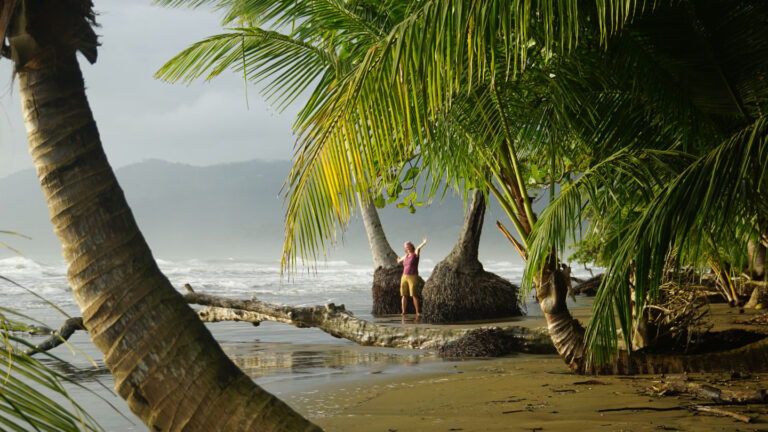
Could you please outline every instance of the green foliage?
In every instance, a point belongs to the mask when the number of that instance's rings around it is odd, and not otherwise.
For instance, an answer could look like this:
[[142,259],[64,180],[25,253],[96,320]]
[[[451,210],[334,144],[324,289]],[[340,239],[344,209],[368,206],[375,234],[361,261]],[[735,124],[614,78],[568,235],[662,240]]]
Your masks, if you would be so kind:
[[[271,30],[314,48],[289,71],[277,73],[282,57],[265,51],[262,63],[229,57],[228,66],[253,77],[262,72],[275,77],[266,88],[286,88],[288,98],[307,88],[306,77],[314,76],[316,84],[295,125],[301,136],[292,172],[286,184],[289,191],[284,265],[292,267],[297,254],[306,260],[316,259],[356,211],[355,191],[371,191],[377,205],[396,202],[411,209],[415,199],[402,180],[412,171],[401,169],[407,161],[418,160],[419,178],[426,184],[422,200],[436,196],[443,180],[467,196],[472,187],[490,191],[496,197],[517,229],[529,258],[524,282],[529,288],[553,251],[562,255],[568,242],[578,242],[587,223],[586,249],[608,267],[586,335],[593,362],[608,362],[617,350],[617,322],[628,336],[633,327],[628,274],[635,268],[636,310],[657,294],[662,271],[672,256],[679,265],[698,265],[712,255],[737,263],[747,241],[768,232],[765,114],[768,110],[768,6],[760,2],[694,0],[661,4],[641,1],[387,1],[221,1],[169,0],[172,5],[208,3],[227,11],[227,21],[256,25],[275,24]],[[199,72],[224,68],[199,55],[171,77],[201,76]],[[528,188],[549,188],[550,204],[541,215],[533,215]]]
[[[629,78],[604,87],[622,110],[613,109],[603,113],[603,104],[594,105],[599,120],[578,131],[585,136],[598,137],[611,148],[624,148],[642,158],[627,166],[594,145],[596,168],[610,160],[603,175],[589,168],[574,184],[582,191],[564,188],[561,196],[543,213],[534,232],[529,277],[544,263],[549,250],[563,251],[566,237],[582,229],[583,217],[591,222],[587,245],[607,269],[586,334],[593,362],[608,362],[616,352],[617,320],[626,338],[633,330],[629,280],[634,267],[636,312],[655,297],[667,262],[674,262],[679,266],[699,266],[712,258],[733,263],[742,262],[747,241],[764,233],[766,176],[765,113],[768,90],[766,83],[768,31],[759,21],[768,15],[767,9],[737,2],[692,2],[692,9],[666,5],[628,28],[625,35],[611,39],[605,56],[617,76]],[[666,152],[654,158],[647,158],[649,148]]]
[[[528,175],[520,171],[507,113],[523,114],[522,122],[531,122],[542,116],[541,110],[529,110],[515,99],[530,92],[529,86],[505,86],[524,69],[574,47],[581,19],[574,1],[547,2],[391,1],[386,2],[322,0],[300,2],[255,0],[239,1],[168,0],[158,2],[170,6],[212,6],[225,11],[224,26],[238,24],[241,44],[237,56],[237,36],[227,35],[198,43],[169,62],[157,75],[171,81],[214,76],[229,67],[248,77],[272,78],[265,88],[278,104],[290,102],[315,76],[315,86],[295,125],[301,136],[293,170],[286,184],[289,191],[284,265],[293,269],[297,253],[306,261],[312,261],[325,252],[325,240],[333,241],[356,211],[354,189],[373,191],[374,196],[398,178],[387,169],[419,156],[426,187],[426,201],[437,194],[444,179],[465,194],[473,187],[487,188],[484,183],[494,175],[482,174],[483,180],[476,179],[488,160],[513,173],[524,190]],[[620,28],[625,19],[635,13],[630,2],[598,2],[599,13],[594,17],[607,32]],[[284,35],[246,44],[248,27],[254,35],[280,31]],[[287,52],[269,46],[289,43],[297,56],[289,66],[284,66]],[[534,218],[528,202],[525,213],[530,220]],[[401,202],[413,210],[413,200]],[[534,133],[531,142],[544,142]],[[506,205],[512,218],[517,210]],[[540,168],[534,178],[545,178]]]
[[[62,383],[67,382],[73,385],[79,385],[50,369],[35,359],[16,350],[16,346],[31,347],[28,342],[13,335],[12,329],[27,327],[14,317],[23,317],[13,311],[0,306],[0,368],[3,372],[0,378],[0,430],[25,431],[31,430],[56,432],[63,431],[95,431],[102,430],[94,420],[83,408],[70,398]],[[66,401],[68,406],[62,405],[54,399]]]

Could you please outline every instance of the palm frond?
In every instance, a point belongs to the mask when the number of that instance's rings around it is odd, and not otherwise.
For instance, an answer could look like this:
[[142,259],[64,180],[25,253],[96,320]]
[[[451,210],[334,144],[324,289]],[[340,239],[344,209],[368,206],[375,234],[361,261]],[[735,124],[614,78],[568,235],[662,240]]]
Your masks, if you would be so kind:
[[[70,398],[62,382],[78,385],[67,378],[53,371],[35,359],[14,349],[14,344],[29,346],[29,343],[10,334],[9,328],[18,327],[18,323],[7,316],[8,310],[1,310],[0,315],[0,379],[0,424],[10,430],[25,431],[32,429],[39,431],[98,431],[102,429],[82,407]],[[61,405],[54,397],[68,402],[68,407]]]
[[190,82],[200,78],[211,79],[230,69],[245,75],[257,84],[267,80],[264,90],[268,99],[272,99],[280,106],[285,106],[308,87],[321,74],[328,70],[335,71],[338,66],[338,59],[333,53],[273,31],[269,31],[256,28],[237,28],[233,32],[213,36],[192,45],[170,60],[156,72],[155,77],[171,82]]
[[614,309],[626,335],[632,328],[632,313],[628,302],[630,273],[634,267],[635,301],[641,304],[657,295],[665,262],[670,253],[688,254],[693,262],[699,253],[709,250],[709,243],[725,245],[741,243],[741,250],[746,249],[746,238],[733,233],[754,231],[754,219],[765,210],[764,205],[766,185],[766,171],[768,167],[768,118],[762,117],[692,163],[678,176],[667,184],[643,210],[637,219],[629,223],[619,247],[609,264],[594,305],[595,314],[587,328],[587,339],[593,361],[599,364],[609,361],[616,352],[616,330],[613,326]]

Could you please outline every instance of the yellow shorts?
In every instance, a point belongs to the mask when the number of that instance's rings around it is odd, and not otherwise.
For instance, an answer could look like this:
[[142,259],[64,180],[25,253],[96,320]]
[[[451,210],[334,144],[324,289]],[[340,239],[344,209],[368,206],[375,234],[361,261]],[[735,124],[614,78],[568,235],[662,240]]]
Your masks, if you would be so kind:
[[401,280],[400,286],[400,290],[401,296],[417,296],[419,288],[420,283],[420,279],[418,275],[402,275]]

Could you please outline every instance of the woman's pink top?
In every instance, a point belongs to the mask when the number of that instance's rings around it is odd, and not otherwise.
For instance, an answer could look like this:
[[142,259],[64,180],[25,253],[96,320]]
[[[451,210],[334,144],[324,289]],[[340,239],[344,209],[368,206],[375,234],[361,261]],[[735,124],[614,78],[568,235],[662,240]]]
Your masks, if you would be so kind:
[[403,275],[418,275],[418,270],[419,256],[414,253],[406,256],[403,262],[404,271],[403,269]]

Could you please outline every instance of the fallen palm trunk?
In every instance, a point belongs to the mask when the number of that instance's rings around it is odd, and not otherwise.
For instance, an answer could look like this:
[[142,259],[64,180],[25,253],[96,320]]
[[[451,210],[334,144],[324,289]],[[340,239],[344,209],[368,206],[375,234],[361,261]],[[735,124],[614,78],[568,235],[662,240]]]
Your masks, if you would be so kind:
[[[188,303],[208,306],[197,311],[198,316],[203,322],[237,321],[256,323],[263,321],[283,322],[300,328],[315,327],[336,337],[348,339],[361,345],[397,348],[428,349],[439,349],[451,342],[468,345],[462,338],[471,338],[474,328],[433,328],[410,326],[392,326],[380,325],[356,318],[342,306],[330,304],[324,306],[298,307],[272,304],[256,300],[239,300],[191,292],[191,287],[185,287],[189,292],[183,296]],[[718,352],[690,355],[629,353],[622,351],[611,365],[573,370],[578,373],[595,374],[639,374],[694,372],[720,370],[735,370],[764,371],[768,365],[768,337],[739,348]],[[554,348],[547,330],[543,328],[530,329],[520,326],[484,327],[490,330],[500,330],[510,340],[508,352],[543,353],[554,353]],[[64,341],[63,335],[53,335],[49,340]]]
[[[263,321],[272,321],[281,322],[302,328],[309,327],[318,328],[336,337],[348,339],[361,345],[400,348],[427,349],[437,349],[449,342],[458,340],[472,330],[468,328],[433,328],[409,326],[400,327],[380,325],[357,318],[340,306],[330,304],[323,306],[299,307],[272,304],[256,300],[237,300],[197,293],[186,293],[183,298],[189,303],[208,306],[196,312],[203,322],[234,321],[242,321],[256,323]],[[533,353],[554,353],[551,341],[545,329],[529,329],[519,326],[510,326],[500,329],[511,339],[514,351]]]
[[[249,322],[255,324],[265,321],[281,322],[301,328],[315,327],[336,337],[348,339],[361,345],[397,348],[426,349],[438,349],[448,343],[459,340],[478,328],[452,328],[400,327],[380,325],[356,318],[341,305],[328,304],[324,306],[296,307],[268,303],[255,300],[238,300],[190,292],[183,296],[188,303],[208,306],[196,311],[202,322],[238,321]],[[542,353],[554,353],[554,349],[545,328],[533,329],[518,326],[496,327],[483,327],[505,336],[508,340],[509,352]],[[49,338],[27,351],[29,355],[49,350],[63,343],[77,330],[82,329],[82,318],[69,318],[58,331],[47,329],[46,333],[52,333]]]

